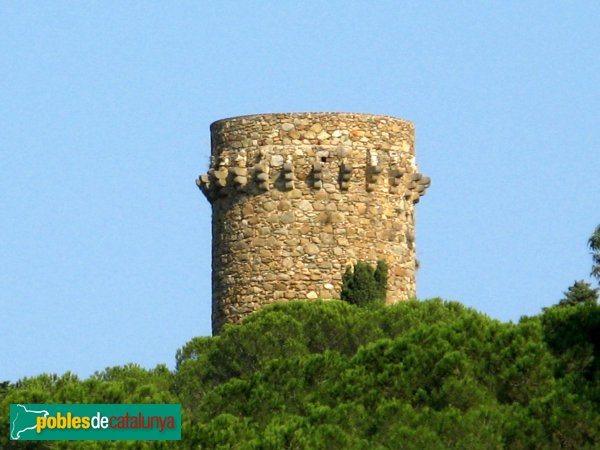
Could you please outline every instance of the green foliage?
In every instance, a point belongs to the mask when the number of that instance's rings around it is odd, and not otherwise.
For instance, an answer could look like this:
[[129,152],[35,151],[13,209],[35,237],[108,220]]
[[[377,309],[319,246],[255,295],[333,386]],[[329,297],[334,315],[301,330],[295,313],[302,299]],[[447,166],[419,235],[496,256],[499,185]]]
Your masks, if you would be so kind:
[[592,251],[593,264],[591,274],[594,277],[598,279],[600,285],[600,225],[598,225],[595,230],[591,237],[589,238],[588,243],[589,247]]
[[382,260],[378,260],[376,266],[373,277],[377,288],[376,298],[385,301],[387,292],[388,272],[388,267],[386,262]]
[[388,269],[387,264],[383,261],[379,259],[375,269],[368,264],[362,261],[358,261],[354,266],[348,266],[342,278],[342,282],[341,299],[355,305],[364,306],[377,301],[384,302],[386,297]]
[[[25,378],[10,386],[7,392],[0,391],[0,410],[8,412],[10,403],[180,403],[172,388],[174,375],[165,365],[159,365],[155,369],[147,370],[133,364],[127,366],[108,368],[104,371],[96,373],[84,381],[68,372],[61,376],[45,374],[30,378]],[[153,443],[130,441],[63,441],[9,441],[9,414],[0,414],[0,429],[5,430],[0,436],[0,449],[64,449],[138,449],[143,448],[166,449],[171,447],[162,441]]]
[[600,305],[588,302],[574,306],[562,308],[550,308],[545,311],[542,320],[545,339],[551,350],[558,360],[559,375],[571,374],[575,376],[582,376],[591,381],[600,381]]
[[[183,413],[183,441],[167,445],[159,442],[75,442],[19,443],[19,448],[69,448],[332,449],[496,449],[597,448],[600,441],[600,307],[589,301],[570,306],[548,308],[542,315],[523,319],[518,324],[502,323],[454,302],[434,300],[402,302],[388,307],[377,305],[366,309],[341,301],[278,303],[249,316],[241,326],[226,326],[220,336],[195,338],[178,351],[174,373],[161,366],[149,371],[134,365],[106,369],[83,381],[68,373],[62,376],[43,375],[0,386],[0,409],[13,402],[131,402],[182,403]],[[16,448],[6,433],[0,434],[0,448]],[[7,431],[9,417],[1,415],[0,422]]]
[[558,306],[570,306],[588,303],[597,303],[598,297],[599,289],[592,289],[590,284],[582,280],[578,281],[575,281],[573,285],[569,287],[567,292],[564,292],[565,297],[559,301]]

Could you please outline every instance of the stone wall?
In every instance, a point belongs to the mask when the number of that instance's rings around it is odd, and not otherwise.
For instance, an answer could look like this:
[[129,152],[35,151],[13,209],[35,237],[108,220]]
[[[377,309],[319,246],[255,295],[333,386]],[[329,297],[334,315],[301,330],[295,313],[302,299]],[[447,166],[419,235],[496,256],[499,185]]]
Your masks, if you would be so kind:
[[375,264],[378,259],[384,259],[389,264],[388,303],[415,297],[415,252],[414,205],[425,192],[431,181],[418,172],[414,154],[414,126],[411,122],[386,116],[344,113],[287,113],[245,116],[217,121],[211,125],[212,152],[208,173],[199,177],[197,183],[213,207],[212,229],[212,312],[213,332],[217,333],[224,323],[238,322],[248,314],[269,303],[294,299],[340,298],[342,273],[347,265],[362,260]]

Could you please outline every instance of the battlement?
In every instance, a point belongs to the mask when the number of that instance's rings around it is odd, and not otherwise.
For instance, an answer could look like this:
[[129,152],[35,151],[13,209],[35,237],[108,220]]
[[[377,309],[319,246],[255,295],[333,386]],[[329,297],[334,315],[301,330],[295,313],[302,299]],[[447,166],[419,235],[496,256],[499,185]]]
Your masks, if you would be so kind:
[[213,265],[213,328],[216,333],[225,322],[236,322],[263,305],[276,301],[295,299],[339,298],[342,274],[346,266],[360,259],[372,263],[384,258],[389,266],[388,301],[392,302],[415,297],[414,206],[430,185],[430,179],[419,172],[415,161],[414,144],[414,126],[411,122],[387,116],[347,113],[287,113],[245,116],[217,121],[211,125],[211,156],[208,171],[197,179],[197,184],[212,205]]
[[210,167],[207,173],[198,177],[197,184],[210,202],[220,197],[242,193],[256,195],[269,190],[291,191],[295,189],[323,189],[327,192],[382,189],[391,194],[401,195],[417,202],[430,184],[430,179],[418,173],[415,165],[413,143],[414,125],[407,121],[390,117],[345,113],[293,113],[246,116],[218,121],[212,124],[212,150]]

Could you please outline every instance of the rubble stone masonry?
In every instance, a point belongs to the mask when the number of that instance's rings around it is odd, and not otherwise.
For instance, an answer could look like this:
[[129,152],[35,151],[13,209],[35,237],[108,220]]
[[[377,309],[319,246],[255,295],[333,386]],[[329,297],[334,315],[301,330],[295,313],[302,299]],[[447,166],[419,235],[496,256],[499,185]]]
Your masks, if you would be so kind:
[[334,299],[340,296],[342,275],[347,265],[362,260],[374,264],[381,258],[389,264],[387,303],[391,303],[415,297],[415,243],[414,206],[430,184],[429,178],[420,174],[415,163],[414,142],[414,125],[408,121],[387,116],[347,113],[284,113],[244,116],[221,120],[211,124],[211,159],[208,173],[199,177],[196,182],[212,206],[212,316],[213,332],[218,333],[224,323],[236,323],[252,312],[267,304],[295,299]]

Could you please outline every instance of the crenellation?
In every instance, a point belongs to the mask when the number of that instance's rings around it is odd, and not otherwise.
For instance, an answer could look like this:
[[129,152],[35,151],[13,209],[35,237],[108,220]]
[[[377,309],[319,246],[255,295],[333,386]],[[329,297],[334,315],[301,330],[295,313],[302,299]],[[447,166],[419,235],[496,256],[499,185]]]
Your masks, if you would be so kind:
[[343,268],[359,259],[373,263],[382,258],[389,264],[388,303],[415,297],[414,205],[430,186],[430,180],[418,171],[414,156],[414,125],[407,121],[386,116],[346,113],[288,113],[245,116],[217,121],[211,125],[211,162],[207,173],[198,177],[197,184],[213,207],[213,329],[217,333],[224,323],[237,322],[251,312],[269,303],[294,299],[339,298]]
[[340,167],[340,189],[346,191],[349,189],[349,186],[352,175],[354,168],[352,164],[346,163],[342,163]]

